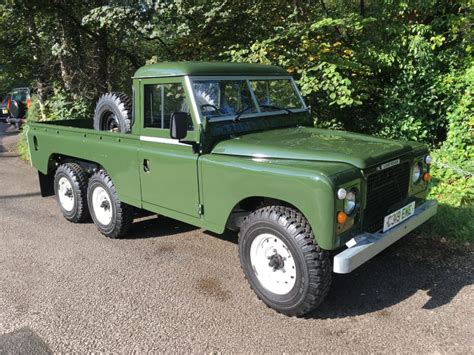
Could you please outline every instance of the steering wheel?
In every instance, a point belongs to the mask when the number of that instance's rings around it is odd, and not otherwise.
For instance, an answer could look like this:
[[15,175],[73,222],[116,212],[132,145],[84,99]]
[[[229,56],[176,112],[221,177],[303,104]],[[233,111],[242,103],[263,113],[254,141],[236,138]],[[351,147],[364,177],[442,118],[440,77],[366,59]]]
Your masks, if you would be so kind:
[[216,106],[212,104],[203,104],[200,106],[202,111],[203,108],[209,107],[213,109],[216,113],[223,113],[220,108],[219,108]]

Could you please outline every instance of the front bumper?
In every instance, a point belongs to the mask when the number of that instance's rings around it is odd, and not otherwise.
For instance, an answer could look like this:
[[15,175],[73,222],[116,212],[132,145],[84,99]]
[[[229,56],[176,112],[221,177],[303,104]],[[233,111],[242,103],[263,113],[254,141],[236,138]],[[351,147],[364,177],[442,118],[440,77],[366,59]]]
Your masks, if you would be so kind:
[[429,200],[424,203],[415,209],[414,215],[395,227],[384,233],[380,232],[372,233],[363,233],[353,238],[354,245],[343,251],[335,256],[333,262],[333,271],[336,273],[344,274],[352,271],[410,232],[436,214],[438,204],[436,200]]

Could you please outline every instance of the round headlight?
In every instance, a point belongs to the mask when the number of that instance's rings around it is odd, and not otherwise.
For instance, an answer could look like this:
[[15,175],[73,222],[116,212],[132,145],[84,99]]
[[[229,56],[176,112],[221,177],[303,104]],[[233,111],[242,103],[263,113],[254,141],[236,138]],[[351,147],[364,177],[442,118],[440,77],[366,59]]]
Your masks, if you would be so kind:
[[344,200],[347,194],[347,191],[343,188],[339,188],[337,191],[337,195],[338,199],[342,200],[343,198]]
[[430,165],[432,162],[432,157],[428,155],[427,154],[424,158],[424,162],[428,165]]
[[420,164],[418,163],[413,167],[412,178],[412,182],[415,183],[419,181],[420,181],[422,174],[422,169]]
[[344,201],[344,212],[348,215],[352,214],[354,211],[356,207],[356,198],[357,198],[355,189],[351,189],[353,190],[348,191],[346,195],[346,197]]

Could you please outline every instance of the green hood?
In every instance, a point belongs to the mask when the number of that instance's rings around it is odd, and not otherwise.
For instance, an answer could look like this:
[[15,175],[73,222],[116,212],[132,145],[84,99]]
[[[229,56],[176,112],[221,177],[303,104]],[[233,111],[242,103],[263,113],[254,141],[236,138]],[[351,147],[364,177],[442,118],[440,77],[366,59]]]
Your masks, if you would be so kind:
[[378,138],[366,135],[341,131],[327,130],[305,127],[278,129],[268,131],[249,134],[220,142],[214,148],[211,154],[216,154],[265,158],[336,162],[348,163],[360,169],[364,169],[401,156],[414,151],[422,153],[425,149],[423,145],[415,142],[404,142]]

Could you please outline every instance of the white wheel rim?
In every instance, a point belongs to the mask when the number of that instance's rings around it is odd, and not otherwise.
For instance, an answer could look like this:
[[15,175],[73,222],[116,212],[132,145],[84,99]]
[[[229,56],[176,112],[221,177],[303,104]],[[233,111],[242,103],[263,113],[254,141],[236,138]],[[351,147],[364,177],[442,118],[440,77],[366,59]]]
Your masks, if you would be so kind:
[[110,197],[106,190],[103,187],[99,186],[95,187],[92,193],[92,205],[95,216],[98,221],[103,225],[109,225],[111,222],[113,213],[112,209],[112,205]]
[[65,177],[61,177],[58,182],[58,195],[60,203],[63,209],[69,212],[73,210],[75,201],[74,198],[74,194],[72,185],[70,181]]
[[250,261],[254,272],[261,285],[267,290],[275,294],[282,295],[288,294],[294,287],[296,280],[296,268],[293,256],[285,243],[281,239],[274,235],[268,233],[264,233],[257,236],[252,242],[250,249]]

